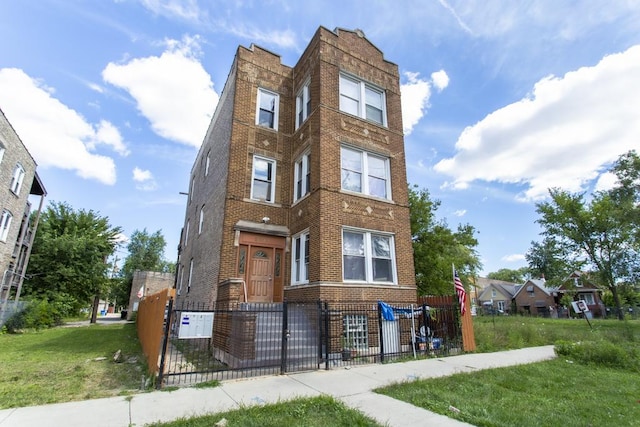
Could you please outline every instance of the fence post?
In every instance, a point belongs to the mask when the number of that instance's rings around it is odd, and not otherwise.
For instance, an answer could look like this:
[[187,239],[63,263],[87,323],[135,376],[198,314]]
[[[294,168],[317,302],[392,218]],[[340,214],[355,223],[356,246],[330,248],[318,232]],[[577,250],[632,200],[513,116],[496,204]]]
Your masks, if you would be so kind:
[[329,307],[327,302],[323,302],[324,310],[323,314],[324,318],[324,329],[325,351],[325,370],[329,370],[330,335],[330,330]]
[[289,336],[288,325],[288,304],[285,299],[283,302],[283,311],[282,315],[283,315],[282,333],[281,356],[281,367],[280,374],[283,375],[286,373],[287,359],[287,341]]
[[163,377],[165,365],[166,355],[168,344],[170,327],[173,315],[173,304],[174,300],[173,297],[170,297],[168,302],[167,313],[167,318],[165,323],[164,338],[162,346],[162,350],[161,359],[157,381],[156,388],[160,389],[162,386]]
[[384,341],[383,330],[382,317],[382,313],[380,304],[377,304],[378,323],[379,327],[380,352],[380,359],[381,363],[384,363]]

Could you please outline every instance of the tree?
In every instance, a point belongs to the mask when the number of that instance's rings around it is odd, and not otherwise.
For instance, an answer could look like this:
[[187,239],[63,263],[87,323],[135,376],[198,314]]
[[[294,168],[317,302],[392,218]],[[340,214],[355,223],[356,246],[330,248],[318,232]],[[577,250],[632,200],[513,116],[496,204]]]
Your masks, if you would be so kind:
[[25,295],[39,297],[49,301],[63,299],[72,305],[72,311],[78,311],[89,304],[104,288],[107,282],[108,266],[105,259],[114,251],[117,236],[121,231],[121,227],[114,227],[109,224],[108,218],[102,217],[93,211],[75,210],[65,202],[51,202],[42,214],[34,243],[24,286]]
[[146,271],[167,272],[175,272],[175,264],[164,260],[164,251],[166,242],[161,230],[159,230],[150,235],[145,228],[142,231],[136,230],[131,235],[127,248],[129,254],[125,259],[123,266],[119,273],[120,279],[117,285],[112,289],[111,298],[119,302],[124,306],[128,305],[129,298],[133,279],[133,275],[136,270]]
[[623,319],[620,297],[618,293],[618,284],[633,280],[640,270],[640,264],[638,247],[639,237],[636,203],[639,190],[633,186],[634,179],[626,181],[622,178],[637,176],[640,166],[634,153],[627,153],[618,160],[612,169],[619,178],[618,184],[611,190],[595,192],[587,202],[584,193],[573,194],[557,189],[550,189],[551,201],[537,204],[537,212],[542,216],[538,221],[544,229],[542,234],[565,252],[569,263],[578,264],[583,263],[594,272],[600,284],[610,291],[618,311],[619,319]]
[[569,254],[566,254],[563,247],[557,244],[556,239],[546,238],[541,242],[531,242],[531,247],[524,256],[529,264],[529,269],[533,277],[544,278],[550,286],[559,286],[568,277],[571,272],[582,269],[584,262],[579,262],[572,264],[568,262]]
[[452,264],[454,265],[462,279],[474,276],[481,266],[476,249],[478,243],[475,237],[475,229],[468,224],[459,225],[455,232],[450,230],[446,222],[437,220],[435,214],[441,202],[437,200],[432,200],[427,189],[418,190],[417,186],[409,187],[409,195],[410,217],[416,275],[416,281],[420,295],[448,295],[453,293],[453,285]]
[[527,278],[531,277],[530,271],[528,267],[522,267],[522,268],[515,270],[503,268],[498,270],[497,272],[492,272],[487,275],[487,278],[497,280],[505,281],[513,283],[524,283]]

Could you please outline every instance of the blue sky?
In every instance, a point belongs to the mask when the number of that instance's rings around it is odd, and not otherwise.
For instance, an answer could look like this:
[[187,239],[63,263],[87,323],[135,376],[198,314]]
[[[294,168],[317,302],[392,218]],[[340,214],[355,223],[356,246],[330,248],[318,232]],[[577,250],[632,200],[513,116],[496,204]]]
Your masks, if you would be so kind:
[[0,106],[39,165],[39,172],[51,201],[65,201],[77,209],[92,209],[122,228],[126,237],[136,230],[161,231],[168,242],[164,257],[174,261],[184,214],[189,173],[228,74],[237,46],[256,44],[281,55],[282,63],[293,66],[318,27],[359,29],[400,68],[408,179],[442,202],[437,214],[454,228],[461,222],[475,226],[485,274],[503,268],[518,268],[525,265],[524,255],[533,240],[539,240],[535,203],[544,199],[550,186],[577,191],[610,187],[613,179],[604,171],[619,155],[640,145],[640,3],[633,1],[451,1],[314,1],[264,0],[260,1],[136,0],[8,0],[0,1]]

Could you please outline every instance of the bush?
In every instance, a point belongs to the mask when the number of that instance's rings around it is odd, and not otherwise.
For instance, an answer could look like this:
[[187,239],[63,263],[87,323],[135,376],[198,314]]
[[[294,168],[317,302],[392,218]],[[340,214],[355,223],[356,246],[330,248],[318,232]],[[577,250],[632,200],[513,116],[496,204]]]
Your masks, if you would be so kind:
[[602,340],[598,341],[590,341],[573,343],[568,341],[558,341],[554,348],[556,355],[570,358],[580,363],[587,364],[592,364],[614,368],[629,370],[636,372],[640,372],[640,356],[638,350],[631,346],[624,346],[624,344],[616,344],[609,341]]
[[16,333],[22,330],[29,329],[34,329],[39,330],[63,324],[63,314],[60,309],[59,305],[55,302],[50,302],[46,300],[34,300],[28,302],[24,309],[14,314],[5,324],[8,333]]

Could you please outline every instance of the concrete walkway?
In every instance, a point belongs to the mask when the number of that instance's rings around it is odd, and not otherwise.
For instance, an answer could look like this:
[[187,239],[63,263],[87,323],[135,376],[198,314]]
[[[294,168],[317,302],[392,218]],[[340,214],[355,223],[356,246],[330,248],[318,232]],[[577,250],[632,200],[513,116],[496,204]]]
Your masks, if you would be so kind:
[[331,395],[385,425],[391,427],[420,426],[430,425],[447,427],[469,425],[373,392],[371,390],[393,383],[445,376],[457,373],[536,362],[555,358],[553,346],[544,346],[493,353],[468,354],[442,358],[411,361],[402,363],[378,364],[331,370],[323,370],[286,375],[224,381],[220,387],[207,389],[184,388],[173,392],[154,391],[135,395],[129,398],[117,397],[39,406],[0,410],[0,427],[62,426],[69,427],[123,427],[134,425],[139,427],[149,423],[221,412],[246,406],[272,403],[289,400],[298,397],[309,397],[323,394]]

